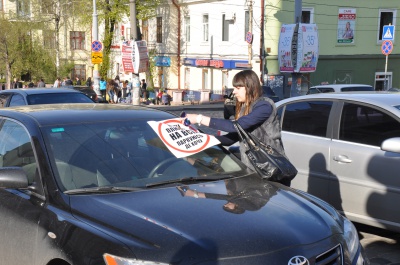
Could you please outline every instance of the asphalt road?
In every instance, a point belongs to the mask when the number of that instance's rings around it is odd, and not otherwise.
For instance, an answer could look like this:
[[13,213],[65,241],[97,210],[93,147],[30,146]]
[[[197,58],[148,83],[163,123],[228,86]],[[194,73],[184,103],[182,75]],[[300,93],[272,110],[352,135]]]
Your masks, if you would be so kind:
[[[365,250],[367,256],[370,261],[371,265],[400,265],[400,233],[397,233],[360,224],[355,224],[356,227],[359,233],[360,242]],[[223,118],[223,104],[219,103],[214,104],[191,105],[177,106],[151,106],[153,107],[163,109],[179,116],[182,110],[188,113],[200,114],[217,118]],[[201,125],[200,129],[209,134],[215,134],[216,131]]]

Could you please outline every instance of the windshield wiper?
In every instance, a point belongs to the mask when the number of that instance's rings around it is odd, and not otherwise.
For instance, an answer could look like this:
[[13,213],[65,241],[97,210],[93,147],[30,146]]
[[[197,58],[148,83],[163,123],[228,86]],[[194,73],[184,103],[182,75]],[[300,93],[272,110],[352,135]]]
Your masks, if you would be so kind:
[[178,183],[184,184],[197,182],[202,181],[200,182],[208,181],[212,181],[224,179],[232,177],[232,175],[223,175],[220,174],[216,175],[212,175],[196,177],[189,177],[177,179],[168,180],[151,183],[147,184],[146,186],[147,188],[171,184]]
[[126,192],[130,192],[135,191],[142,190],[142,188],[130,187],[123,187],[105,186],[101,186],[103,187],[99,187],[83,188],[70,190],[63,192],[66,194],[77,194],[96,193],[111,193]]

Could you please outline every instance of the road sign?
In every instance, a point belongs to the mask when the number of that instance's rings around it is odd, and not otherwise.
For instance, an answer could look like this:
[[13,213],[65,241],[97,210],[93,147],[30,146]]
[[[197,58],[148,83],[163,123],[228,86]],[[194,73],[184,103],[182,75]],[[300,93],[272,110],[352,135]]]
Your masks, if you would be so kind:
[[383,41],[381,46],[381,50],[384,55],[388,55],[392,52],[393,48],[393,44],[390,40],[387,40]]
[[253,38],[253,34],[251,32],[247,32],[246,35],[246,42],[250,44],[252,43]]
[[103,57],[103,53],[101,52],[92,52],[91,55],[91,59],[93,64],[97,64],[102,63],[103,59],[102,61]]
[[92,42],[91,47],[93,52],[99,52],[101,51],[103,47],[102,48],[102,43],[100,41],[96,40]]
[[395,26],[393,25],[387,25],[383,27],[382,40],[394,40],[394,38]]

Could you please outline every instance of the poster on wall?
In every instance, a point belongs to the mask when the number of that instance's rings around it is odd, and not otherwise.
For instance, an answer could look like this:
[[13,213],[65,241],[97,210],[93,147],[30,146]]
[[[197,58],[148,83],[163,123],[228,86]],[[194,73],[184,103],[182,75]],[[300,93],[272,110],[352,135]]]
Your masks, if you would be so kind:
[[298,62],[297,64],[298,68],[294,70],[297,72],[304,73],[311,72],[315,72],[316,70],[318,59],[319,49],[318,30],[316,24],[299,24],[298,43],[298,51],[297,58]]
[[307,24],[299,23],[297,28],[297,24],[282,25],[279,41],[279,66],[280,72],[289,72],[291,73],[295,72],[299,73],[304,72],[304,73],[316,71],[316,68],[318,59],[319,49],[318,30],[316,24]]
[[352,8],[339,8],[338,21],[337,39],[337,43],[342,44],[353,44],[355,39],[354,36],[355,32],[356,16],[356,9]]

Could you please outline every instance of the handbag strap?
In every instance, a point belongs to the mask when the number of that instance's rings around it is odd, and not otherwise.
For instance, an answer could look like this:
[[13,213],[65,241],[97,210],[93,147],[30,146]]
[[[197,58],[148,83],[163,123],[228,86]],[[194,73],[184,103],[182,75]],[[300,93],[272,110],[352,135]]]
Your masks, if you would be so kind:
[[255,142],[253,140],[249,134],[242,128],[238,122],[234,120],[233,123],[234,127],[239,135],[240,141],[249,146],[256,146]]

